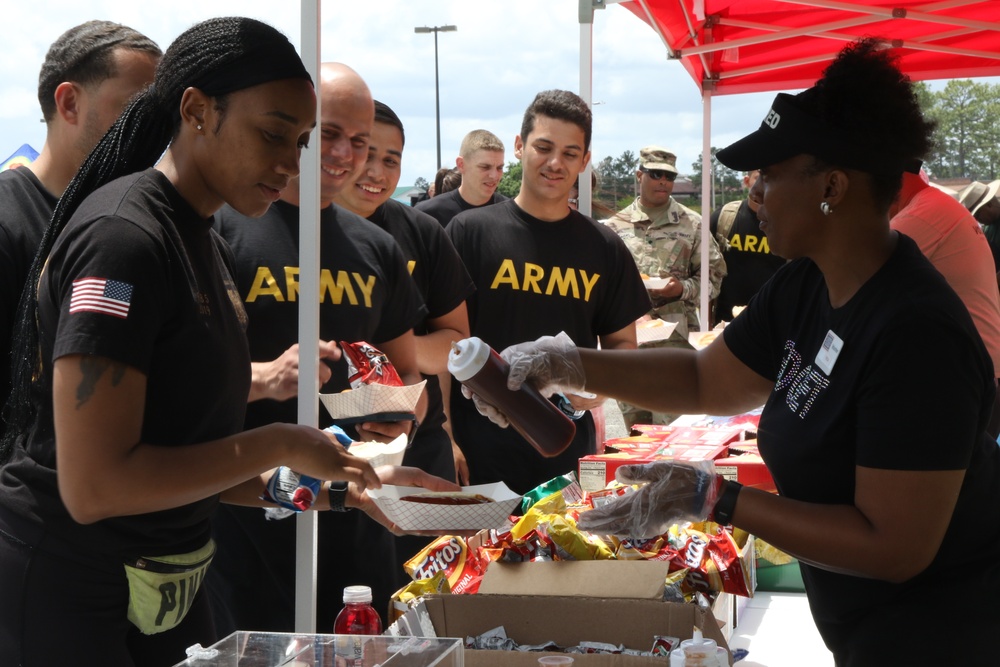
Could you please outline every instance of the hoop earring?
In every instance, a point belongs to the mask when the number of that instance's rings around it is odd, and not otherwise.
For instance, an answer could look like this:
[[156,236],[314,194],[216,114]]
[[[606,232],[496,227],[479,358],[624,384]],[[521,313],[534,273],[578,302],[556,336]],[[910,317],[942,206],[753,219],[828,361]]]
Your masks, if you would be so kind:
[[827,216],[831,214],[833,210],[829,203],[825,200],[820,203],[820,209],[823,214]]

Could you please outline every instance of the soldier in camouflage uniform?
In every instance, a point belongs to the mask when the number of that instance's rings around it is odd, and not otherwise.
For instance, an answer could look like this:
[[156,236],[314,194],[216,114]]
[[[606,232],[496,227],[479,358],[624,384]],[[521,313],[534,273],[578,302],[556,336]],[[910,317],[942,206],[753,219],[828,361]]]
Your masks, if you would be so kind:
[[[664,288],[649,290],[653,308],[649,315],[678,325],[671,339],[657,345],[688,347],[688,333],[699,330],[698,312],[701,288],[701,215],[679,203],[672,197],[674,181],[677,175],[675,154],[660,146],[649,146],[641,149],[637,175],[640,195],[633,203],[605,222],[622,237],[631,252],[641,273],[653,278],[668,278]],[[718,295],[721,283],[726,274],[726,265],[717,243],[710,236],[709,259],[710,301]],[[653,413],[620,403],[626,424],[643,423],[669,423],[677,416]]]

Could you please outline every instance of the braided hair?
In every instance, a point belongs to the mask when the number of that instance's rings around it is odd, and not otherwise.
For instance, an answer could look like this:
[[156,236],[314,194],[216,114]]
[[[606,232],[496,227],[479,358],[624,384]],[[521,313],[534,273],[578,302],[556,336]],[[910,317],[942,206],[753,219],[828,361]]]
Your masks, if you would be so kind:
[[0,463],[9,458],[15,442],[25,437],[33,422],[37,409],[32,397],[45,390],[38,341],[36,289],[46,260],[57,238],[81,202],[95,190],[115,179],[153,166],[180,130],[180,101],[185,90],[193,86],[213,98],[216,106],[224,111],[227,94],[268,82],[294,78],[311,80],[294,47],[282,33],[260,21],[238,16],[206,20],[187,29],[170,45],[157,67],[153,84],[136,96],[86,159],[58,202],[31,266],[19,305],[11,361],[12,392],[3,412],[7,425],[0,446]]

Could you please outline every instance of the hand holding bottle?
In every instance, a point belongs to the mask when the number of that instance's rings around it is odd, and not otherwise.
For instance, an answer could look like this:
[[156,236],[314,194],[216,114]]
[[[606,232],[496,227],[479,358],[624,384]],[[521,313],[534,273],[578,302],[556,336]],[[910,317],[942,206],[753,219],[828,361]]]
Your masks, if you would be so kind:
[[508,377],[508,387],[512,390],[517,390],[526,382],[533,384],[543,396],[550,396],[555,393],[569,393],[586,394],[584,390],[586,379],[577,346],[564,331],[555,336],[542,336],[534,341],[516,344],[508,347],[501,352],[501,356],[510,366]]

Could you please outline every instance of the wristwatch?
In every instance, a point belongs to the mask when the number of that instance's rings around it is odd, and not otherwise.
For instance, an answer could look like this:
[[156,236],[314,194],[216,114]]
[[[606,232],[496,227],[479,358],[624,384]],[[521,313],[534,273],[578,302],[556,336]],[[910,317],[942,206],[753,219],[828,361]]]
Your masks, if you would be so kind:
[[351,509],[346,506],[346,501],[348,490],[348,483],[343,481],[330,482],[329,491],[329,495],[330,511],[345,512]]
[[730,480],[725,480],[722,484],[722,491],[709,518],[716,523],[722,525],[727,525],[731,524],[733,514],[739,493],[743,487],[737,482]]

